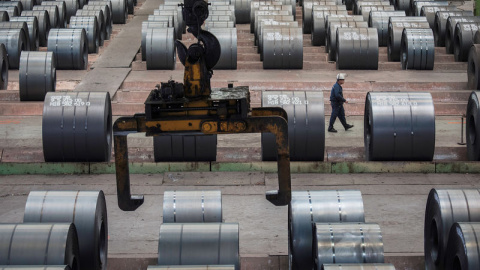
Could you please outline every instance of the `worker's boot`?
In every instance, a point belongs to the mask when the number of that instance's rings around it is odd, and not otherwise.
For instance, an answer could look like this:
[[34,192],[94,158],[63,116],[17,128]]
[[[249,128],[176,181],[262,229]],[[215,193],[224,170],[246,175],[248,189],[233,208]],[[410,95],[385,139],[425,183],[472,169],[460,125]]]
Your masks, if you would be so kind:
[[346,124],[344,127],[346,131],[354,127],[354,125]]
[[330,128],[328,128],[328,132],[332,132],[335,133],[338,131],[332,127]]

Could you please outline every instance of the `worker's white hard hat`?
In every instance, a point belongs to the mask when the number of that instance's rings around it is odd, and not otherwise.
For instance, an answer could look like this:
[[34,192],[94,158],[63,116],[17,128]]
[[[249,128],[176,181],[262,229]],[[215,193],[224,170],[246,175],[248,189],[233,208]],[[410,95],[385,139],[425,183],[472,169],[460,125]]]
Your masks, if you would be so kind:
[[345,75],[344,73],[340,73],[338,74],[337,75],[337,80],[344,80],[346,76]]

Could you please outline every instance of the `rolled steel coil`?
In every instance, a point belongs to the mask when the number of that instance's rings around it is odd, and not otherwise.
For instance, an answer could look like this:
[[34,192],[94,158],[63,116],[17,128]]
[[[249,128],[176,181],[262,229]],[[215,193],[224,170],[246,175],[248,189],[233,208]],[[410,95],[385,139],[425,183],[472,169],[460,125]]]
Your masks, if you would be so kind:
[[411,15],[418,16],[422,16],[421,13],[422,7],[425,6],[447,6],[449,5],[447,1],[421,1],[413,0],[415,1],[410,1],[414,4],[414,8],[411,11],[414,13]]
[[[419,1],[427,3],[436,1],[434,0],[408,0],[409,2],[409,10],[407,12],[409,16],[415,16],[419,16],[419,14],[417,15],[415,12],[416,7],[416,3],[415,2]],[[419,11],[420,13],[420,10]]]
[[366,97],[364,119],[364,133],[365,155],[367,160],[372,161],[392,161],[396,160],[409,161],[432,161],[435,147],[435,118],[433,101],[430,93],[414,92],[403,93],[399,92],[394,93],[386,92],[369,92]]
[[404,11],[408,14],[410,10],[410,0],[395,0],[395,5],[394,5],[396,10],[399,11]]
[[174,21],[173,20],[173,16],[171,15],[150,15],[147,17],[149,22],[166,22],[168,23],[168,27],[175,27]]
[[469,52],[467,69],[468,81],[468,89],[479,90],[480,90],[480,45],[476,44],[472,45]]
[[435,20],[436,12],[453,11],[458,11],[457,7],[453,6],[435,6],[425,5],[421,7],[420,16],[425,16],[430,25],[430,28],[434,29],[435,25]]
[[437,11],[435,14],[433,30],[434,30],[435,44],[438,47],[444,47],[445,45],[446,29],[447,21],[450,16],[473,16],[473,12],[471,11]]
[[233,265],[208,265],[206,266],[148,266],[147,270],[148,269],[153,270],[151,269],[162,270],[168,270],[172,269],[177,270],[235,270],[235,266]]
[[310,1],[304,1],[302,8],[303,21],[302,25],[303,33],[306,34],[311,34],[312,28],[312,14],[313,8],[315,4],[316,4],[320,6],[315,10],[342,10],[346,11],[346,6],[344,5],[331,5],[327,6],[319,5],[320,2],[318,1],[312,1],[308,0]]
[[215,70],[226,69],[237,69],[237,28],[213,28],[209,30],[218,40],[220,44],[221,50],[220,59],[214,67]]
[[[84,162],[106,162],[110,160],[111,152],[112,130],[112,115],[110,97],[109,93],[97,92],[76,92],[71,94],[47,93],[45,98],[42,121],[42,131],[43,149],[45,161],[50,162],[67,162],[71,161]],[[76,128],[80,123],[81,129]]]
[[[325,41],[325,52],[328,53],[329,51],[330,27],[333,21],[338,28],[339,23],[346,22],[363,22],[363,16],[357,15],[352,15],[354,16],[348,15],[341,15],[329,14],[325,19],[325,26],[326,30]],[[336,28],[335,28],[333,29],[332,29],[335,34],[336,33]],[[335,40],[335,35],[334,33],[333,37]]]
[[239,247],[239,227],[238,223],[163,223],[160,228],[158,251],[158,265],[207,265],[211,264],[218,265],[235,265],[235,270],[240,270]]
[[[26,48],[23,50],[30,50],[32,46],[30,42],[30,35],[28,26],[26,22],[21,21],[19,22],[10,21],[8,22],[0,22],[0,29],[8,30],[21,29],[22,29],[22,32],[26,34],[25,36]],[[35,43],[35,40],[33,40],[33,43]],[[13,17],[12,19],[15,18],[17,17]]]
[[213,222],[222,223],[222,198],[221,191],[164,191],[163,210],[163,223],[196,223]]
[[88,53],[98,53],[100,45],[100,37],[101,33],[97,28],[97,22],[95,16],[86,17],[82,17],[72,16],[69,27],[71,29],[83,29],[85,30],[88,42]]
[[32,10],[33,6],[37,3],[36,2],[35,0],[20,0],[20,1],[22,4],[23,10]]
[[49,18],[48,13],[46,10],[38,10],[32,11],[28,10],[24,10],[22,13],[21,17],[36,17],[37,21],[38,21],[39,39],[39,46],[45,47],[47,44],[48,37],[51,27]]
[[108,228],[107,211],[105,197],[103,191],[31,191],[28,196],[25,208],[24,223],[74,223],[77,231],[79,248],[79,252],[81,260],[80,270],[107,270],[108,238]]
[[23,6],[22,2],[18,1],[1,1],[0,4],[0,8],[3,7],[11,7],[13,6],[17,8],[17,17],[23,10]]
[[[266,91],[262,93],[262,107],[281,107],[287,112],[288,118],[289,147],[290,153],[290,159],[293,161],[324,161],[325,140],[324,115],[324,105],[322,93],[303,91]],[[274,134],[269,133],[262,133],[261,137],[262,153],[262,161],[272,161],[277,160],[277,151]]]
[[447,22],[445,30],[445,43],[446,53],[453,54],[454,52],[454,40],[455,28],[458,22],[467,22],[476,23],[480,22],[480,17],[476,16],[450,16],[447,20]]
[[468,55],[470,48],[474,43],[474,37],[480,26],[480,22],[474,23],[470,23],[458,22],[455,28],[454,41],[453,48],[454,46],[454,55],[455,61],[460,62],[466,62],[468,59]]
[[8,13],[9,17],[14,17],[19,16],[20,13],[19,12],[17,7],[15,6],[3,6],[5,7],[0,7],[0,11],[4,11]]
[[325,46],[325,37],[326,33],[325,22],[327,16],[332,14],[339,15],[348,15],[347,11],[345,10],[333,10],[329,11],[313,10],[312,13],[312,24],[311,41],[313,46]]
[[480,221],[480,192],[476,189],[431,189],[429,193],[426,206],[424,230],[425,265],[427,269],[444,269],[444,259],[446,255],[449,238],[448,238],[451,227],[457,222],[476,222]]
[[128,12],[127,7],[126,0],[111,0],[112,6],[112,20],[114,24],[125,24],[128,17]]
[[0,254],[4,254],[0,258],[0,265],[68,265],[73,270],[80,270],[78,267],[83,259],[79,257],[79,251],[78,238],[75,225],[68,223],[46,224],[34,223],[36,224],[0,224]]
[[260,54],[260,60],[263,61],[263,35],[264,29],[268,29],[279,28],[279,27],[284,28],[298,28],[298,22],[296,21],[286,21],[288,22],[282,21],[277,21],[263,20],[260,24],[260,28],[258,36],[261,37],[257,39],[258,44],[257,49]]
[[44,6],[57,6],[58,12],[58,28],[67,28],[66,11],[66,5],[64,1],[43,1],[41,5]]
[[381,0],[358,0],[354,2],[353,13],[355,15],[360,15],[360,13],[359,12],[362,6],[390,6],[390,2],[389,1]]
[[301,28],[273,28],[263,30],[263,69],[303,69],[303,36]]
[[391,17],[388,26],[388,32],[387,49],[388,61],[400,61],[401,46],[401,42],[403,30],[407,28],[414,29],[424,29],[429,28],[429,24],[425,17]]
[[[186,22],[184,18],[183,17],[183,12],[181,8],[177,5],[182,4],[178,2],[172,2],[166,1],[164,4],[164,6],[173,6],[177,7],[177,10],[179,18],[181,18],[183,34],[187,33],[186,32]],[[211,7],[212,8],[218,7],[219,5],[212,5],[212,3],[209,3],[209,7],[208,5],[209,11]],[[224,2],[223,3],[225,3],[229,5],[224,5],[222,6],[224,7],[226,8],[227,6],[233,8],[232,10],[234,10],[234,7],[228,3]],[[222,3],[221,1],[216,3]],[[220,5],[221,7],[222,5]]]
[[[205,22],[214,21],[212,22],[223,21],[231,21],[231,17],[229,16],[212,15],[210,15],[206,20]],[[235,26],[235,22],[232,21],[234,24]]]
[[[77,10],[76,17],[88,17],[95,16],[97,23],[97,29],[100,33],[100,46],[103,46],[106,35],[106,28],[105,21],[103,13],[103,11],[98,9],[96,10],[79,9],[81,10]],[[83,7],[86,8],[87,6]]]
[[136,5],[136,0],[126,0],[127,8],[127,10],[128,14],[132,14],[133,16],[134,12],[134,8]]
[[393,12],[395,11],[394,6],[390,5],[386,6],[386,5],[363,5],[359,7],[359,15],[362,15],[364,20],[368,22],[369,21],[370,13],[370,12],[375,11],[382,11]]
[[37,5],[33,7],[33,11],[40,11],[44,10],[47,11],[49,22],[50,20],[50,24],[51,28],[60,28],[59,20],[59,16],[58,7],[54,5],[49,6],[45,6]]
[[369,22],[369,27],[377,28],[379,44],[379,46],[383,46],[381,47],[387,46],[389,36],[388,35],[388,30],[389,18],[392,17],[404,17],[406,16],[405,11],[393,11],[388,12],[382,11],[372,11],[371,13],[370,11]]
[[9,69],[17,69],[19,68],[21,52],[29,49],[28,40],[28,36],[22,28],[17,29],[0,29],[0,43],[4,44],[7,52],[8,60],[8,65]]
[[[169,4],[161,5],[158,8],[158,10],[170,10],[175,11],[177,12],[178,24],[182,34],[186,32],[185,30],[186,28],[186,23],[183,17],[183,14],[182,7],[178,6],[178,3],[174,5]],[[213,14],[212,15],[215,13],[211,13],[210,6],[209,9],[209,14]],[[234,17],[234,11],[233,11],[231,13]]]
[[[68,25],[70,23],[70,19],[73,15],[74,17],[76,13],[79,8],[79,1],[77,0],[55,0],[58,1],[64,1],[66,6],[66,19]],[[92,1],[94,0],[90,0]]]
[[322,266],[322,270],[395,270],[395,269],[394,265],[390,264],[379,263],[373,264],[368,264],[362,263],[364,264],[325,264]]
[[45,95],[49,92],[55,92],[56,86],[56,78],[55,57],[52,52],[30,52],[26,51],[21,53],[19,73],[19,83],[20,101],[42,101],[45,99]]
[[213,28],[234,28],[235,26],[233,22],[229,21],[216,21],[218,22],[210,21],[206,21],[203,27],[204,30],[208,31]]
[[[248,22],[251,23],[254,19],[255,11],[258,10],[260,6],[280,5],[282,5],[282,2],[280,1],[260,1],[252,0],[254,1],[250,1],[250,6],[249,13],[250,11]],[[251,28],[250,30],[252,34],[254,29]],[[294,9],[292,9],[292,14],[294,13]]]
[[[254,10],[253,13],[254,15],[251,17],[250,22],[250,31],[253,32],[254,32],[255,28],[255,12],[258,11],[290,11],[287,15],[293,15],[291,12],[291,7],[286,5],[271,5],[269,6],[261,6]],[[258,15],[269,15],[268,13],[266,14],[262,12],[263,13],[258,13]]]
[[[368,26],[367,22],[361,21],[342,20],[338,21],[330,21],[328,30],[327,28],[326,45],[326,50],[328,50],[328,61],[336,61],[337,53],[337,30],[340,28],[367,28]],[[378,43],[378,32],[377,34],[377,45]]]
[[155,162],[178,161],[216,161],[217,145],[217,135],[203,135],[199,136],[195,135],[166,135],[164,136],[154,136],[154,156]]
[[313,226],[318,223],[361,222],[365,222],[363,202],[362,196],[360,191],[352,190],[326,190],[322,191],[292,191],[292,199],[289,205],[288,212],[289,217],[290,249],[292,265],[296,269],[313,269],[314,265],[313,250]]
[[445,270],[459,270],[480,269],[480,244],[477,236],[480,234],[480,223],[466,223],[460,222],[453,225],[449,235],[449,242],[445,259]]
[[[269,21],[288,22],[293,22],[294,20],[293,16],[291,15],[258,15],[255,22],[255,31],[254,29],[255,44],[258,45],[259,43],[259,39],[261,38],[260,33],[260,26],[262,22]],[[284,12],[283,10],[282,13]]]
[[[168,18],[167,19],[166,21],[146,21],[142,22],[142,36],[141,47],[142,61],[146,61],[146,42],[147,30],[153,28],[164,28],[173,27],[173,22],[171,25],[168,19],[173,19],[172,17],[168,16],[163,16]],[[159,17],[161,16],[156,16]]]
[[88,61],[88,40],[84,29],[51,29],[49,34],[47,50],[55,53],[56,65],[57,69],[64,69],[83,70],[87,69]]
[[435,48],[433,32],[430,28],[426,29],[404,29],[402,36],[401,49],[401,59],[402,69],[405,70],[415,69],[416,70],[433,70],[434,66],[435,54]]
[[103,23],[104,27],[103,32],[100,33],[104,36],[104,40],[108,40],[110,39],[110,35],[112,32],[112,28],[113,26],[110,15],[110,11],[108,5],[104,5],[100,6],[101,5],[89,5],[91,4],[84,6],[83,10],[98,11],[98,10],[102,11],[103,17]]
[[230,19],[230,21],[236,22],[236,19],[234,11],[226,10],[216,10],[214,11],[209,11],[209,14],[212,16],[228,16]]
[[[113,17],[112,2],[109,0],[107,1],[90,1],[88,5],[91,6],[98,6],[102,7],[102,10],[104,14],[106,26],[106,30],[107,34],[106,39],[109,40],[111,35],[113,31]],[[109,15],[107,17],[106,13],[107,14]]]
[[181,28],[181,24],[178,18],[177,11],[175,10],[154,10],[154,15],[167,16],[173,16],[173,20],[174,28],[175,39],[177,39],[181,40],[182,38],[183,31]]
[[336,43],[337,47],[336,52],[336,65],[337,69],[357,69],[378,70],[378,34],[376,28],[338,28],[336,35]]
[[21,270],[71,270],[71,269],[68,265],[60,266],[30,266],[22,265],[19,265],[15,266],[0,266],[0,270],[8,270],[12,269]]
[[168,69],[172,70],[175,69],[176,61],[176,50],[174,42],[175,41],[174,30],[173,26],[168,28],[153,28],[147,29],[146,38],[146,64],[148,70],[163,69]]
[[384,251],[381,230],[378,224],[370,223],[315,223],[313,229],[313,251],[315,263],[315,269],[321,269],[323,264],[356,263],[384,263]]
[[8,61],[6,48],[4,44],[0,43],[0,90],[3,90],[7,89],[8,83]]
[[251,0],[231,0],[231,6],[232,4],[235,8],[235,13],[236,23],[242,24],[249,23],[250,21],[250,4]]
[[469,161],[480,161],[480,138],[478,142],[476,136],[480,134],[480,91],[473,91],[470,96],[468,102],[466,116],[467,121],[466,126],[467,154]]
[[29,38],[30,48],[31,51],[38,51],[40,45],[39,40],[39,27],[37,18],[33,16],[29,17],[23,17],[19,16],[21,17],[15,17],[11,18],[10,22],[25,22],[27,25]]
[[9,16],[7,12],[5,11],[0,11],[0,22],[4,22],[9,21]]

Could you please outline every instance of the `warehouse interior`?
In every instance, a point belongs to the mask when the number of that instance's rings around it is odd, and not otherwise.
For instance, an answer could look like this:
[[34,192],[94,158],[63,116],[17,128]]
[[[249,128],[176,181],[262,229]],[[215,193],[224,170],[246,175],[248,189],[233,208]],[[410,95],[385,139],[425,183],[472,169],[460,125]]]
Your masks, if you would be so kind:
[[[0,2],[0,269],[137,270],[155,269],[278,270],[344,269],[361,270],[480,269],[480,191],[480,139],[480,22],[474,1],[366,0],[200,0],[21,0]],[[334,127],[339,132],[328,132],[332,111],[331,93],[340,73],[344,77],[343,92],[346,121],[354,127],[346,130],[337,118]]]

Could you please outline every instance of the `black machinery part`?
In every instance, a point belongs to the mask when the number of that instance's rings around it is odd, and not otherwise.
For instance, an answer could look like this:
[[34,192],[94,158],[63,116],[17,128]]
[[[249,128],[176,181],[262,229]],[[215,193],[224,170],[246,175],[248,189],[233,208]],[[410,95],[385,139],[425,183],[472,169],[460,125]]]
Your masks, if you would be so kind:
[[20,101],[44,101],[45,95],[49,92],[55,92],[56,88],[56,74],[55,57],[54,53],[50,52],[25,51],[21,53],[19,72],[19,83]]

